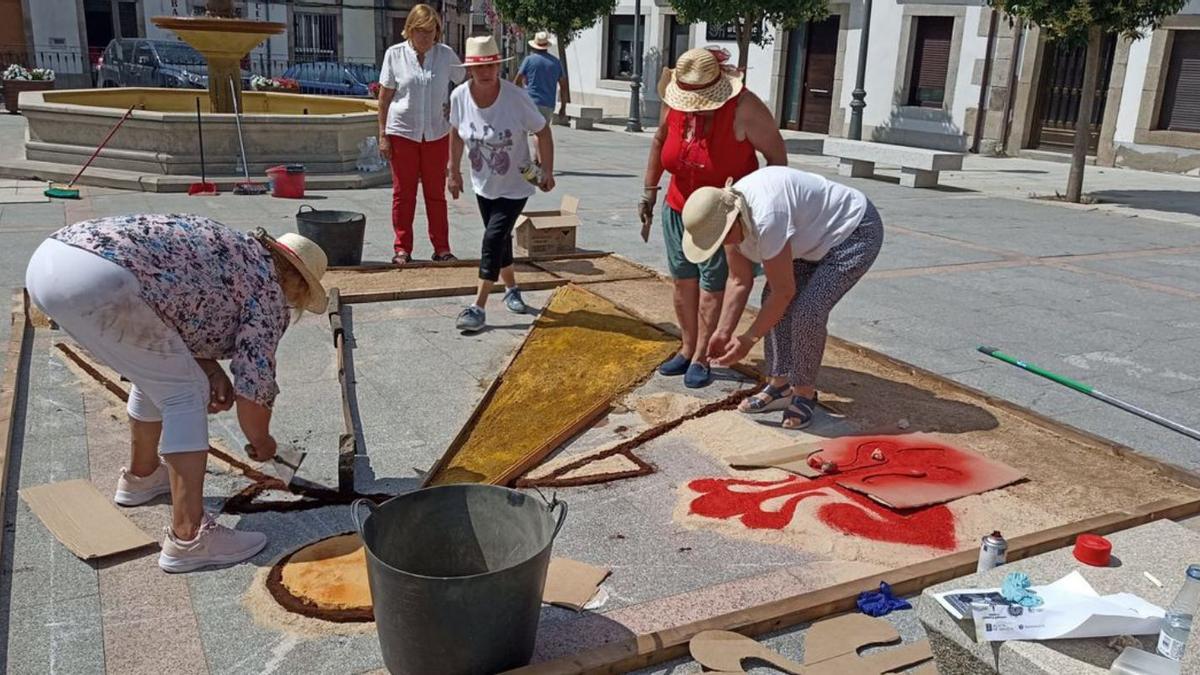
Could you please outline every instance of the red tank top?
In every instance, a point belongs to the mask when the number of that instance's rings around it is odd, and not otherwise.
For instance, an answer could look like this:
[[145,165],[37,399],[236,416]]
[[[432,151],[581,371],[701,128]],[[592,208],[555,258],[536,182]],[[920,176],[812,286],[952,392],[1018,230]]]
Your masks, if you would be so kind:
[[723,187],[728,178],[737,180],[759,168],[753,145],[747,140],[737,141],[734,130],[734,120],[741,93],[721,106],[708,121],[696,114],[669,109],[666,117],[667,135],[661,151],[662,167],[671,174],[666,203],[675,210],[681,211],[687,199],[695,189],[705,186]]

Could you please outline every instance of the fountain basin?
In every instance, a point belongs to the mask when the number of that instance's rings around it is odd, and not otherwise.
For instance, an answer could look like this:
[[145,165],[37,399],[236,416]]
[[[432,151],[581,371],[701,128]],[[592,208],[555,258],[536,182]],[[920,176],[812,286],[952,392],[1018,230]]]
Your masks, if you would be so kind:
[[[26,160],[81,167],[108,131],[132,104],[134,112],[93,163],[94,167],[160,175],[199,176],[200,152],[195,112],[196,100],[200,100],[204,129],[204,149],[208,176],[239,176],[241,172],[234,114],[209,113],[209,98],[203,91],[148,88],[22,92],[20,104],[28,125]],[[264,92],[245,92],[242,125],[251,177],[264,181],[266,168],[287,163],[303,163],[309,175],[356,173],[360,142],[378,134],[377,106],[374,100]]]

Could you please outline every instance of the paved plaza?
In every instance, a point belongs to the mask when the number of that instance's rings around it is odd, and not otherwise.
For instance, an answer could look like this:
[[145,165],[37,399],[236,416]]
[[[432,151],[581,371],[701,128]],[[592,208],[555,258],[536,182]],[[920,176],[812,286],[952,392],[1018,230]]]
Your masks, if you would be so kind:
[[[844,179],[874,200],[885,222],[885,244],[875,267],[833,312],[830,333],[1195,472],[1200,470],[1198,443],[977,353],[980,344],[993,346],[1190,426],[1200,424],[1200,178],[1089,167],[1087,191],[1099,201],[1082,207],[1049,200],[1065,188],[1067,166],[1056,162],[969,157],[962,171],[944,173],[940,190],[915,190],[899,186],[897,175],[884,170],[876,180]],[[15,555],[6,547],[2,633],[10,672],[95,672],[120,669],[120,653],[170,649],[169,637],[194,646],[180,653],[178,672],[343,672],[379,668],[374,634],[349,633],[316,639],[280,638],[240,613],[255,568],[246,564],[221,573],[169,577],[157,573],[152,556],[99,564],[80,563],[46,534],[34,542],[35,520],[11,490],[8,507],[16,521]],[[452,327],[462,297],[354,306],[353,319],[360,396],[370,463],[358,469],[359,492],[408,491],[452,439],[533,318],[511,317],[492,304],[495,329],[476,336],[460,336]],[[28,257],[46,235],[65,224],[100,216],[133,213],[198,213],[238,228],[263,227],[276,234],[293,229],[298,205],[363,212],[367,217],[366,260],[391,258],[390,189],[315,193],[302,202],[259,196],[194,197],[85,188],[79,201],[40,201],[32,183],[0,179],[0,285],[20,287]],[[606,485],[585,491],[578,521],[564,530],[563,554],[613,565],[611,606],[619,608],[650,600],[647,579],[682,594],[706,580],[767,573],[796,561],[786,549],[681,529],[650,545],[638,517],[674,496],[649,489],[677,479],[666,470],[661,476],[626,491],[611,520],[598,519]],[[558,189],[532,198],[530,208],[554,208],[564,193],[580,198],[579,247],[613,252],[665,272],[659,222],[649,243],[641,242],[635,210],[650,136],[606,126],[591,132],[556,127]],[[124,426],[112,401],[86,387],[80,394],[75,374],[52,354],[51,339],[42,330],[33,349],[29,401],[38,422],[27,429],[18,469],[20,486],[91,475],[103,491],[121,454],[87,446],[99,428],[120,452]],[[306,477],[330,485],[336,478],[337,424],[316,423],[304,414],[338,397],[326,326],[311,316],[281,343],[280,362],[316,365],[282,370],[277,437],[309,447]],[[265,562],[310,539],[346,530],[346,508],[330,508],[295,514],[245,516],[245,527],[270,532]],[[459,257],[477,257],[481,227],[473,196],[451,202],[451,241]],[[820,139],[795,133],[788,136],[791,166],[835,177],[835,161],[814,153]],[[186,599],[145,609],[153,626],[119,605],[144,582],[149,595],[171,587]],[[0,116],[0,154],[12,152],[24,135],[21,117]],[[235,477],[215,472],[205,490],[215,499],[246,485]],[[161,503],[134,518],[147,532],[163,523],[169,509]],[[800,649],[803,631],[792,630],[767,641],[789,655]],[[922,635],[912,612],[889,617],[907,641]],[[236,420],[224,414],[213,425],[214,434],[236,442]],[[416,258],[430,256],[419,211]],[[739,384],[723,380],[707,395],[720,398]],[[699,672],[696,664],[676,663],[657,672]],[[530,304],[540,308],[550,294],[529,293]],[[675,384],[655,379],[646,386],[669,391]],[[130,657],[130,673],[147,662]],[[543,628],[561,617],[543,613]],[[617,541],[614,520],[626,526]],[[341,413],[329,403],[330,420]]]

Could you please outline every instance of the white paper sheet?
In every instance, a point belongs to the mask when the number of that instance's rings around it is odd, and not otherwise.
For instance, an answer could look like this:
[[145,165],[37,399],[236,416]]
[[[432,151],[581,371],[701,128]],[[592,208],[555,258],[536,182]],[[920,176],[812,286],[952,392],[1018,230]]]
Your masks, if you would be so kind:
[[1075,571],[1052,584],[1032,588],[1045,602],[1039,607],[1028,608],[1004,600],[997,589],[965,589],[936,594],[939,603],[959,620],[968,615],[975,620],[977,641],[1069,639],[1123,635],[1145,635],[1158,633],[1165,613],[1163,609],[1133,594],[1123,592],[1101,597],[1079,572]]

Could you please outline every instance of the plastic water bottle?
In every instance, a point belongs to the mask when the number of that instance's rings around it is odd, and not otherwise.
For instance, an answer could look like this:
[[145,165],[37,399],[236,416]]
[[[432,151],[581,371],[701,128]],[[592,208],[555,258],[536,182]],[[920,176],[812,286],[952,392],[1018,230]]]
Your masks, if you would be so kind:
[[1200,564],[1193,564],[1188,567],[1184,584],[1167,610],[1158,642],[1157,650],[1160,655],[1178,661],[1182,660],[1194,616],[1200,607]]

